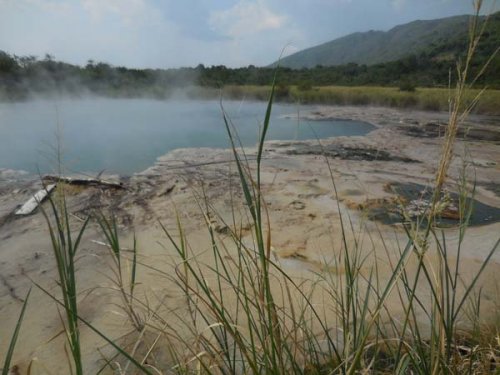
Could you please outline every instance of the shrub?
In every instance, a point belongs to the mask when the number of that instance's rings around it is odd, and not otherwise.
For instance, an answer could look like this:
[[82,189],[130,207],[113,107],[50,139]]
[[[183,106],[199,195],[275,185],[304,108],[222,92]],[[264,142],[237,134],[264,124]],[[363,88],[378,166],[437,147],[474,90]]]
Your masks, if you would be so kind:
[[399,85],[399,89],[400,91],[411,92],[415,92],[416,90],[416,85],[412,80],[406,79],[404,79],[400,81]]
[[312,89],[313,87],[311,82],[309,81],[302,81],[297,87],[299,91],[308,91]]

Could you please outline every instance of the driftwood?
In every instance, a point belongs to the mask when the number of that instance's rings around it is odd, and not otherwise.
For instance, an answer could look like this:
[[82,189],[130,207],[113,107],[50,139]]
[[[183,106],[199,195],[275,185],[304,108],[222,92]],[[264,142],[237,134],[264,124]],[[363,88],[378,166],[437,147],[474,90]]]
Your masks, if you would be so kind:
[[28,215],[34,212],[34,211],[43,200],[48,197],[49,194],[53,191],[57,184],[51,184],[40,190],[25,203],[22,207],[15,211],[15,215]]
[[115,182],[98,179],[90,178],[75,178],[59,176],[47,175],[43,177],[43,181],[48,181],[58,183],[56,182],[61,182],[72,185],[97,186],[101,186],[110,188],[121,189],[125,188],[123,184]]

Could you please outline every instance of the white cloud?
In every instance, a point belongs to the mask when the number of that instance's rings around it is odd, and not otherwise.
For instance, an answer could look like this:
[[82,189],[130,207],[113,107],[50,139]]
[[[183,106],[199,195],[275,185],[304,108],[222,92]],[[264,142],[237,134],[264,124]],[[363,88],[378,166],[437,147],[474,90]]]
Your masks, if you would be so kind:
[[49,12],[55,14],[63,15],[68,13],[71,9],[71,4],[64,0],[0,0],[0,21],[11,12],[24,12],[29,11],[33,9],[37,9],[42,12]]
[[104,19],[108,16],[117,16],[123,22],[130,24],[144,21],[149,17],[154,16],[155,13],[153,8],[147,4],[145,0],[81,0],[81,4],[84,10],[89,13],[94,21],[100,21]]
[[[40,8],[44,11],[52,12],[58,14],[66,14],[71,10],[71,5],[63,0],[27,0],[25,5],[31,6],[35,6]],[[20,0],[19,3],[23,3]]]
[[[162,3],[150,0],[0,0],[0,49],[19,55],[31,55],[44,56],[47,52],[59,59],[72,63],[85,64],[88,59],[133,67],[166,67],[193,66],[197,64],[239,66],[251,64],[258,65],[269,64],[279,57],[282,48],[292,43],[304,46],[303,33],[292,17],[276,13],[262,0],[242,0],[232,7],[221,12],[207,11],[204,16],[216,33],[228,37],[202,40],[184,32],[175,9]],[[294,51],[287,46],[285,54]],[[184,26],[198,27],[192,22]]]
[[211,12],[209,19],[209,24],[213,30],[222,34],[236,39],[253,34],[268,30],[277,29],[281,28],[287,20],[286,16],[279,15],[272,12],[262,0],[256,0],[252,1],[246,0],[241,0],[231,8],[224,10]]
[[406,5],[406,0],[391,0],[392,6],[397,9],[400,10]]

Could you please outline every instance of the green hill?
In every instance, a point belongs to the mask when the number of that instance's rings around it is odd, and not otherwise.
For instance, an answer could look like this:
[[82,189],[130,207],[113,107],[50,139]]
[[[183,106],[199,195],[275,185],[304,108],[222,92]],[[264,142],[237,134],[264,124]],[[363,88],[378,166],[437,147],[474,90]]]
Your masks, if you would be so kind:
[[[467,30],[472,16],[465,15],[433,20],[420,20],[397,26],[386,32],[380,31],[357,32],[314,47],[303,50],[281,59],[281,66],[297,69],[314,67],[318,65],[331,66],[353,63],[371,65],[397,60],[409,55],[419,55],[423,53],[430,54],[436,57],[445,58],[453,58],[464,51],[467,39]],[[488,31],[485,35],[483,45],[491,48],[485,48],[485,53],[499,46],[500,38],[500,11],[490,17]],[[486,17],[481,17],[482,22]]]

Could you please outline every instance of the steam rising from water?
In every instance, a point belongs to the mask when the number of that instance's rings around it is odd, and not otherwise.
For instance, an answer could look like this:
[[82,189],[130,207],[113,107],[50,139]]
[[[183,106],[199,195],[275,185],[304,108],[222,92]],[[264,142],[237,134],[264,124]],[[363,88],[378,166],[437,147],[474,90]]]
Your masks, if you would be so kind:
[[[229,144],[218,101],[212,100],[196,100],[106,99],[87,96],[77,100],[40,100],[18,103],[0,103],[0,168],[24,169],[33,172],[47,172],[56,166],[57,145],[62,145],[64,164],[68,172],[97,172],[103,170],[112,173],[128,174],[140,171],[153,164],[156,158],[176,148],[202,147],[228,148]],[[299,123],[295,120],[283,118],[285,114],[297,114],[297,108],[292,105],[275,104],[268,139],[314,139],[316,134],[321,138],[346,135],[361,135],[373,129],[371,124],[349,121],[323,121],[311,124]],[[256,144],[260,127],[265,111],[266,103],[227,101],[225,107],[236,126],[243,144],[250,147]],[[300,111],[307,111],[312,107],[302,107]],[[178,98],[185,93],[179,91]]]

